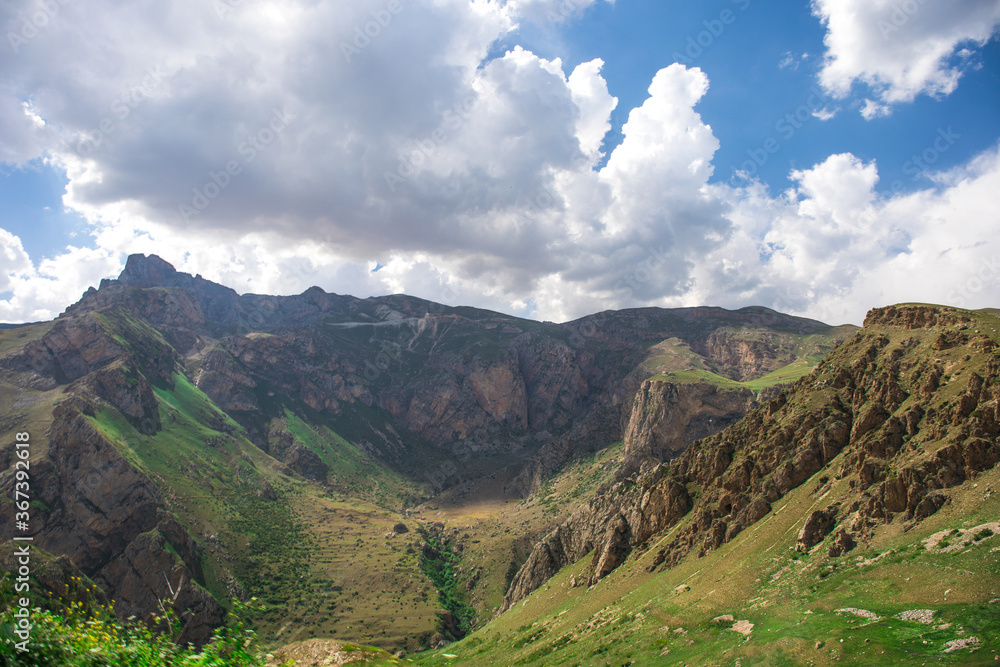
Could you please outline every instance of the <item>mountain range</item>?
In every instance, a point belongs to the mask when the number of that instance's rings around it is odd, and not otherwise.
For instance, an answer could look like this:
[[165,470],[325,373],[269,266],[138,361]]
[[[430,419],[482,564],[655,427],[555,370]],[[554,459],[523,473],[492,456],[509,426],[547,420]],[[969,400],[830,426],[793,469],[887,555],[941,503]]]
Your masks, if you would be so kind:
[[31,434],[31,536],[37,554],[34,593],[114,600],[119,617],[151,618],[166,599],[182,613],[182,641],[206,642],[235,599],[259,599],[254,625],[278,656],[298,657],[357,640],[397,654],[364,653],[373,661],[433,664],[826,664],[844,659],[889,664],[993,661],[1000,636],[999,511],[1000,358],[999,313],[909,303],[871,310],[863,327],[830,325],[757,307],[611,310],[558,325],[398,295],[361,299],[312,288],[294,297],[245,294],[182,272],[156,256],[132,255],[118,278],[104,280],[53,321],[0,329],[0,556],[13,563],[15,432]]

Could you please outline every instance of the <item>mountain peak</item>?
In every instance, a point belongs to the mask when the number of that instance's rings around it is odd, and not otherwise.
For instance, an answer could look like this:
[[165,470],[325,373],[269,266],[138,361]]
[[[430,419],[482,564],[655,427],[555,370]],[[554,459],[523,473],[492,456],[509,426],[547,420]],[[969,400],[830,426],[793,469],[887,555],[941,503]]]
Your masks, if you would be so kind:
[[147,287],[162,286],[173,284],[176,280],[178,273],[174,266],[157,255],[132,254],[128,258],[125,267],[119,276],[118,281],[123,284],[139,287]]

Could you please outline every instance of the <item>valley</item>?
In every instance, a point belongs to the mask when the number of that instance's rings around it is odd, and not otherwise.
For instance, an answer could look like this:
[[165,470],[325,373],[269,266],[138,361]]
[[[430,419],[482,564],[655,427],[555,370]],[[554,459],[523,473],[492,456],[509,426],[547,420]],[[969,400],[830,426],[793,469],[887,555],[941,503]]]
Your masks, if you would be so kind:
[[[114,600],[117,618],[152,620],[160,601],[171,599],[183,624],[177,641],[204,644],[238,600],[249,604],[260,645],[279,656],[353,655],[372,664],[480,665],[779,664],[993,662],[1000,642],[1000,470],[1000,315],[913,303],[871,310],[863,328],[825,324],[757,308],[640,309],[603,312],[566,324],[540,323],[473,308],[454,308],[399,295],[362,300],[312,289],[295,296],[244,295],[181,272],[155,256],[133,255],[118,280],[105,280],[54,321],[0,331],[0,557],[12,563],[14,433],[31,433],[32,542],[40,558],[32,593],[46,606],[48,593],[80,580],[90,592],[73,592],[82,606]],[[6,577],[0,592],[9,601],[12,581]]]

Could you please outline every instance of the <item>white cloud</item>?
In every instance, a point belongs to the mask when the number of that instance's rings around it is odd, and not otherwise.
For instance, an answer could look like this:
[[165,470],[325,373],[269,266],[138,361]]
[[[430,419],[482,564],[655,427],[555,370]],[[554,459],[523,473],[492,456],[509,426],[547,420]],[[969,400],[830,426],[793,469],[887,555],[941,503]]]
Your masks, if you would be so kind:
[[583,152],[595,162],[604,155],[599,151],[605,136],[611,128],[610,117],[613,110],[617,107],[618,99],[609,94],[606,81],[599,75],[604,63],[600,58],[578,65],[568,79],[568,84],[574,103],[580,108],[580,116],[576,124],[576,134]]
[[863,109],[866,119],[887,114],[891,105],[914,100],[918,95],[945,96],[954,91],[962,74],[964,63],[956,63],[952,58],[960,48],[965,60],[971,55],[970,46],[983,46],[1000,26],[1000,2],[969,0],[942,2],[932,0],[813,0],[813,10],[828,29],[824,41],[827,49],[819,80],[825,89],[837,97],[848,97],[856,81],[865,84],[874,95],[875,101],[867,100]]
[[0,258],[4,267],[0,274],[0,293],[10,292],[18,277],[30,273],[33,267],[27,254],[23,248],[21,239],[0,227]]
[[890,106],[885,104],[881,104],[871,99],[865,99],[860,111],[861,115],[867,120],[871,120],[878,117],[886,117],[890,116],[892,110]]
[[778,67],[780,69],[789,69],[793,71],[797,70],[804,61],[811,56],[807,51],[799,55],[794,54],[789,51],[786,51],[779,62]]
[[812,116],[823,122],[830,120],[836,116],[840,109],[840,107],[836,107],[831,109],[825,107],[823,108],[812,112]]
[[713,193],[729,202],[733,231],[726,244],[713,253],[694,272],[696,285],[683,303],[714,303],[731,307],[754,302],[836,323],[849,321],[859,323],[869,307],[914,301],[940,303],[977,308],[995,306],[996,289],[1000,286],[1000,227],[996,226],[995,191],[1000,185],[1000,145],[960,168],[933,176],[937,186],[905,195],[882,197],[876,196],[877,165],[863,162],[851,154],[834,155],[811,169],[791,173],[796,186],[775,198],[758,183],[739,190],[717,185]]
[[[0,159],[16,164],[42,156],[65,167],[69,181],[64,203],[91,222],[93,247],[71,247],[50,259],[28,258],[16,236],[0,232],[1,286],[0,320],[35,320],[54,316],[101,278],[115,275],[129,252],[157,253],[180,269],[232,286],[240,292],[298,293],[313,285],[362,296],[400,291],[451,304],[468,304],[557,321],[615,307],[761,303],[837,321],[859,318],[874,303],[917,298],[942,300],[971,279],[957,271],[990,259],[997,248],[990,213],[1000,168],[993,152],[961,170],[936,175],[933,188],[902,197],[876,197],[877,165],[844,153],[792,173],[792,189],[774,196],[758,183],[742,188],[709,184],[719,141],[695,109],[710,87],[703,71],[674,64],[654,74],[645,102],[630,111],[620,142],[601,169],[601,146],[617,103],[602,76],[600,59],[580,64],[568,76],[560,59],[546,59],[518,47],[499,57],[487,58],[499,39],[510,37],[528,4],[457,0],[405,4],[388,21],[383,0],[349,4],[320,1],[243,3],[221,18],[206,4],[185,0],[172,9],[128,8],[107,0],[62,6],[60,17],[0,67]],[[812,110],[819,119],[830,118],[837,108]],[[199,209],[184,219],[180,203]],[[975,230],[947,235],[960,224]],[[893,103],[877,94],[874,106]]]
[[48,320],[54,317],[82,295],[89,286],[98,284],[101,278],[116,275],[123,267],[116,254],[100,249],[69,247],[61,254],[54,258],[42,260],[35,266],[24,251],[20,239],[0,228],[0,255],[5,261],[6,268],[0,275],[0,293],[9,291],[13,295],[7,299],[0,299],[0,322],[20,322]]

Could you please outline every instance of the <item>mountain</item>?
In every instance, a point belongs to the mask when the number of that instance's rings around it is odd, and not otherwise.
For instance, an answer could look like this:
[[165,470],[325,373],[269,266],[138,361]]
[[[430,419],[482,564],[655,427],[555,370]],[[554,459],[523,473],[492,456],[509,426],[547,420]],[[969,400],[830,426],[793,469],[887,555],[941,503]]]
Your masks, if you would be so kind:
[[995,663],[1000,642],[1000,498],[1000,444],[1000,318],[997,311],[970,311],[915,304],[871,310],[862,330],[827,356],[817,368],[725,430],[697,441],[672,461],[645,463],[637,472],[600,489],[568,519],[537,542],[509,588],[499,616],[492,624],[446,649],[455,664],[831,664]]
[[[258,629],[272,643],[326,636],[359,638],[382,647],[413,651],[461,637],[529,588],[522,573],[538,583],[579,556],[571,548],[548,570],[534,570],[536,541],[576,516],[579,501],[605,502],[680,455],[697,439],[715,435],[804,375],[856,330],[753,308],[637,309],[600,313],[565,324],[542,323],[474,308],[446,306],[402,295],[360,299],[312,288],[294,297],[245,294],[179,271],[156,256],[132,255],[118,279],[103,281],[53,321],[0,331],[0,540],[4,559],[12,558],[15,433],[30,433],[32,506],[28,531],[40,555],[36,594],[57,589],[72,596],[114,599],[118,615],[148,617],[168,598],[183,612],[183,641],[204,642],[234,598],[260,597]],[[605,570],[633,547],[616,541]],[[606,531],[594,509],[591,531]]]

